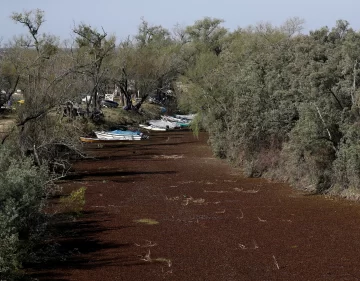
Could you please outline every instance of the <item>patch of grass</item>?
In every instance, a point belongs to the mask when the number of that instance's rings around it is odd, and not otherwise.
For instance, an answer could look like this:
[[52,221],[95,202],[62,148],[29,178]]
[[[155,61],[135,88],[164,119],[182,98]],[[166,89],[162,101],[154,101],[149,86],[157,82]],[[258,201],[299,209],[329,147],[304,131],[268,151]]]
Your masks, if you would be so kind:
[[153,219],[146,218],[142,218],[144,219],[134,220],[135,222],[149,225],[155,225],[159,224],[159,222]]
[[72,191],[70,195],[65,197],[60,198],[60,203],[62,204],[64,211],[71,212],[75,213],[76,215],[80,215],[82,211],[86,201],[85,200],[85,195],[86,187],[82,187],[78,189],[73,191]]
[[140,114],[136,112],[132,111],[127,111],[120,107],[116,108],[102,108],[105,117],[105,121],[104,126],[107,127],[115,126],[117,125],[136,124],[144,122],[149,119],[155,119],[159,118],[161,114],[159,106],[145,103],[140,110]]

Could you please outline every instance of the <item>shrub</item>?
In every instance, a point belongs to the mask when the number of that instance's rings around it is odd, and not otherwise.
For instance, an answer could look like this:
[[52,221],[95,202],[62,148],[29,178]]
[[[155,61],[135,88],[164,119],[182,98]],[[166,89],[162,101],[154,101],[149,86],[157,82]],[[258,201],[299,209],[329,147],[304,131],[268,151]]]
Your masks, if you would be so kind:
[[46,166],[36,167],[33,163],[33,159],[17,157],[9,147],[0,146],[0,151],[0,274],[4,276],[9,275],[17,271],[21,266],[23,261],[27,259],[32,254],[32,250],[44,233],[46,222],[45,217],[42,213],[45,202],[45,186],[49,177],[47,168]]
[[360,124],[355,124],[347,127],[346,133],[341,143],[337,152],[337,158],[334,162],[333,167],[334,165],[333,182],[334,184],[331,192],[336,194],[340,194],[346,197],[351,198],[357,198],[360,192],[359,188],[360,182],[360,151],[359,136],[360,138],[359,130]]
[[279,163],[279,173],[286,176],[281,180],[286,180],[295,186],[309,191],[321,193],[327,191],[331,186],[332,163],[335,159],[335,152],[332,145],[332,142],[328,139],[322,123],[317,117],[316,113],[313,109],[305,108],[301,111],[302,115],[296,125],[289,135],[289,141],[283,145],[281,156]]
[[62,204],[65,211],[72,212],[76,214],[77,215],[79,215],[83,209],[84,206],[86,201],[85,198],[85,194],[86,188],[82,187],[78,189],[71,192],[69,196],[63,197],[60,200],[61,204]]

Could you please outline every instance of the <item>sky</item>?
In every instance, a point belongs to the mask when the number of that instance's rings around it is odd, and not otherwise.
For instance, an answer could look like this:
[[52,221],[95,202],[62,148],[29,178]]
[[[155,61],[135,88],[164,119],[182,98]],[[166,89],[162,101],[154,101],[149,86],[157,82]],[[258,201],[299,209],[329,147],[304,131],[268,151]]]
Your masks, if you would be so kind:
[[170,30],[177,24],[183,26],[192,25],[195,21],[208,17],[222,19],[226,22],[222,25],[232,31],[239,27],[245,27],[249,25],[255,25],[260,22],[270,22],[277,27],[292,17],[298,17],[305,20],[303,34],[324,26],[333,27],[339,19],[347,20],[353,29],[360,30],[360,18],[357,14],[360,10],[360,0],[354,0],[216,0],[96,0],[0,0],[0,39],[4,45],[14,36],[26,33],[26,29],[20,24],[15,24],[9,17],[14,12],[21,12],[39,8],[45,12],[45,22],[40,31],[50,33],[59,37],[63,40],[72,38],[72,28],[82,22],[98,29],[103,28],[108,34],[116,35],[119,40],[134,36],[140,23],[142,17],[151,25],[161,25]]

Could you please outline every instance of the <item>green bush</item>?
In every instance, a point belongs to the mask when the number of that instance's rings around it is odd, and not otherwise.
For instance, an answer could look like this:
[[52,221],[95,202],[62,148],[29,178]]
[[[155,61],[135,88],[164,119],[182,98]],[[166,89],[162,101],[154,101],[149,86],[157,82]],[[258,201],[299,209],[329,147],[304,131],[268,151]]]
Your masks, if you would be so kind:
[[21,158],[16,155],[13,150],[8,147],[1,146],[0,149],[0,275],[5,276],[10,275],[17,271],[21,266],[23,261],[33,254],[32,250],[44,233],[45,227],[45,218],[42,212],[45,202],[45,190],[44,188],[49,177],[46,166],[38,167],[34,166],[32,158]]
[[358,198],[360,193],[360,148],[359,139],[360,135],[359,130],[359,124],[355,124],[345,129],[346,133],[341,144],[337,153],[337,158],[334,162],[333,187],[331,192],[338,195],[340,194],[346,197],[351,198]]
[[78,215],[81,213],[86,202],[85,198],[85,194],[86,188],[82,187],[78,189],[71,192],[69,196],[63,197],[60,200],[61,203],[64,209],[64,211],[72,212]]
[[335,152],[319,117],[318,119],[316,110],[309,106],[301,109],[301,116],[296,125],[290,133],[288,142],[283,145],[280,162],[279,174],[286,176],[283,179],[295,186],[313,192],[323,192],[329,189],[331,185],[332,164],[335,158]]

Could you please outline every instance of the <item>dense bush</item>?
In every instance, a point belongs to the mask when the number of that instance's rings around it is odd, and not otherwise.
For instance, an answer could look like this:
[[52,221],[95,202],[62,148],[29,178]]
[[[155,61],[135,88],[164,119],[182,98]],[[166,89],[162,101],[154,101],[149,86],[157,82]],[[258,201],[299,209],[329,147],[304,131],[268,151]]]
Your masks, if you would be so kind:
[[44,215],[42,212],[45,202],[45,188],[46,182],[49,178],[46,166],[36,167],[32,158],[22,158],[18,157],[16,152],[8,147],[1,146],[0,149],[0,276],[5,277],[15,273],[21,268],[22,262],[29,258],[33,254],[32,249],[39,241],[44,233],[46,222]]
[[341,144],[340,143],[339,149],[337,152],[337,157],[334,162],[333,187],[335,193],[339,193],[346,197],[351,198],[355,198],[359,199],[359,194],[358,190],[360,185],[360,146],[359,142],[360,134],[360,124],[356,123],[346,129],[346,133]]
[[[249,176],[267,176],[288,181],[295,186],[315,192],[330,192],[347,196],[352,192],[358,192],[360,181],[359,137],[358,126],[360,121],[359,98],[360,71],[359,56],[360,33],[353,30],[346,21],[339,20],[331,30],[327,28],[312,31],[307,35],[297,34],[289,31],[298,29],[286,24],[280,27],[264,24],[224,34],[221,39],[217,38],[221,51],[214,53],[212,49],[203,48],[209,43],[205,39],[201,42],[195,40],[190,43],[200,46],[194,52],[194,60],[182,78],[182,90],[179,94],[179,102],[182,108],[202,113],[198,121],[209,132],[211,145],[216,155],[244,168],[244,173]],[[217,31],[219,25],[211,27]]]

